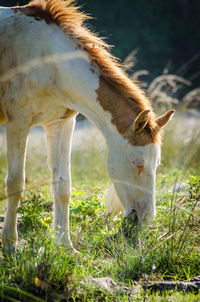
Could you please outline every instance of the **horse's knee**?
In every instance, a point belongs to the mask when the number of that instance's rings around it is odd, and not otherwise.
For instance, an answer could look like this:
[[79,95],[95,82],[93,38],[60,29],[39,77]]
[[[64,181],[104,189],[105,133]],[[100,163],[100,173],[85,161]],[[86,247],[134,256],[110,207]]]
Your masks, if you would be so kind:
[[63,203],[69,203],[70,199],[71,191],[70,182],[60,177],[58,181],[54,181],[53,184],[53,191],[55,199]]
[[69,204],[70,200],[70,194],[64,193],[65,194],[58,193],[56,194],[55,195],[55,200],[63,204]]
[[8,196],[12,196],[16,195],[16,196],[20,197],[24,189],[24,180],[20,173],[15,173],[8,175],[6,179],[6,183]]

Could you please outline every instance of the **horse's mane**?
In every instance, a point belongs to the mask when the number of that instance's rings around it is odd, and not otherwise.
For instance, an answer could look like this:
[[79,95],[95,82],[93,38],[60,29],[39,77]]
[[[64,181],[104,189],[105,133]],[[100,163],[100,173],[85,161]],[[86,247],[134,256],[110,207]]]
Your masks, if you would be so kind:
[[[88,53],[93,62],[97,67],[102,77],[116,87],[126,97],[133,100],[132,105],[131,105],[136,113],[144,110],[151,109],[151,105],[148,99],[140,88],[128,76],[120,67],[119,61],[111,54],[109,45],[95,34],[84,26],[84,21],[92,18],[80,10],[80,7],[74,5],[75,0],[69,0],[65,1],[61,0],[34,0],[24,7],[16,7],[16,9],[22,10],[26,14],[34,17],[37,19],[43,19],[48,23],[54,23],[61,27],[72,40],[74,40],[79,47]],[[153,128],[153,118],[154,116],[151,110],[149,126]]]

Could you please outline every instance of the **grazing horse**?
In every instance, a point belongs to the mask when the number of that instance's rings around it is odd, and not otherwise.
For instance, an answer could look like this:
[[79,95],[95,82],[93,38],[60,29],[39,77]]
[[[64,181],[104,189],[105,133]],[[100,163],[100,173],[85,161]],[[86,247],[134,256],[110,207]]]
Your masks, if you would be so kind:
[[[17,216],[16,212],[20,197],[24,189],[26,148],[28,134],[31,127],[37,125],[43,126],[46,132],[48,145],[48,157],[52,178],[52,188],[54,196],[54,226],[58,243],[73,248],[69,232],[69,205],[71,189],[70,161],[71,141],[77,112],[84,114],[102,133],[106,139],[108,150],[107,169],[113,184],[113,194],[117,194],[124,211],[125,218],[134,212],[140,221],[147,221],[155,217],[155,185],[156,169],[160,162],[160,153],[161,129],[168,121],[175,111],[171,110],[159,117],[155,117],[150,102],[141,90],[122,70],[116,59],[112,56],[106,43],[84,26],[84,20],[88,19],[87,15],[83,13],[73,4],[74,0],[34,0],[24,7],[0,8],[0,123],[6,123],[8,172],[6,180],[8,205],[2,236],[3,244],[8,247],[16,246],[17,239]],[[110,206],[115,211],[115,203]]]

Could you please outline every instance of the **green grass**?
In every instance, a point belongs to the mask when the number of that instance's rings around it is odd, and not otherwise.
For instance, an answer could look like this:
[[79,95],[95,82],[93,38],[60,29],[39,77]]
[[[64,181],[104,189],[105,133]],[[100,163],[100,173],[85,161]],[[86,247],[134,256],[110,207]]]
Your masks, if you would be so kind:
[[[177,150],[172,143],[172,134],[170,130],[164,137],[163,154],[163,165],[158,169],[157,186],[157,213],[155,221],[149,226],[144,226],[140,233],[138,243],[133,242],[124,238],[120,231],[122,216],[113,221],[106,215],[105,200],[106,191],[110,183],[106,172],[105,163],[106,151],[100,151],[93,144],[89,145],[88,150],[75,150],[72,156],[73,187],[70,212],[70,230],[73,243],[79,254],[75,255],[68,252],[61,247],[55,247],[52,240],[54,233],[51,228],[53,203],[48,184],[49,173],[45,154],[39,159],[32,153],[27,160],[27,187],[18,210],[19,216],[19,242],[17,253],[14,257],[6,254],[2,247],[0,247],[0,295],[4,301],[54,301],[196,301],[200,301],[200,294],[179,292],[175,291],[151,294],[143,289],[141,285],[145,281],[174,280],[190,280],[200,274],[200,238],[199,233],[200,219],[200,187],[199,164],[197,158],[200,154],[198,147],[200,143],[196,141],[195,150],[191,151],[191,143],[178,143]],[[112,279],[116,286],[110,289],[95,287],[93,280],[106,277]],[[0,164],[1,196],[5,198],[3,180],[5,176],[5,155],[0,153]],[[181,182],[187,184],[185,191],[177,193],[169,190],[174,184]],[[5,212],[5,202],[0,202],[0,213]],[[183,160],[187,154],[188,164]],[[119,236],[113,236],[118,232]],[[169,155],[170,151],[173,156]]]
[[[52,202],[48,187],[43,187],[36,194],[35,189],[28,188],[22,200],[18,212],[21,216],[19,226],[19,244],[16,257],[10,258],[1,249],[0,260],[0,281],[5,292],[13,297],[13,292],[7,286],[18,288],[48,301],[53,301],[59,297],[81,301],[107,301],[113,301],[118,296],[118,301],[128,301],[128,290],[126,294],[118,292],[112,297],[111,293],[95,290],[91,284],[84,284],[83,281],[91,278],[110,277],[117,282],[123,283],[130,292],[134,281],[143,282],[147,280],[190,280],[199,273],[200,266],[199,251],[200,240],[199,235],[199,200],[200,178],[192,176],[189,180],[188,196],[174,195],[170,193],[166,193],[161,196],[157,207],[158,211],[156,219],[152,225],[144,228],[140,234],[140,242],[138,246],[133,246],[131,242],[125,241],[122,235],[117,239],[109,239],[120,229],[121,217],[114,221],[108,219],[105,213],[105,200],[103,194],[104,188],[100,186],[86,191],[84,187],[74,188],[72,196],[71,209],[71,233],[74,244],[80,253],[76,255],[70,255],[62,248],[55,248],[51,238],[53,232],[51,228],[52,217],[51,213]],[[164,296],[155,294],[147,298],[153,301],[159,297],[160,301],[164,301]],[[139,301],[146,295],[143,289],[139,289],[136,296],[140,297]],[[178,301],[185,301],[185,294],[172,293],[178,297]],[[190,299],[195,299],[199,296],[189,294]]]

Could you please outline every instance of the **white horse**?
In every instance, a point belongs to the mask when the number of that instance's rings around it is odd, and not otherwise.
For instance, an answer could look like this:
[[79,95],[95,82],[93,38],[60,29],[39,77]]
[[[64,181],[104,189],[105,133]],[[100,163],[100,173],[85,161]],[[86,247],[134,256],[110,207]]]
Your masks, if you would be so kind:
[[3,244],[8,247],[15,246],[17,241],[17,216],[16,212],[19,200],[24,188],[26,147],[28,134],[31,127],[37,125],[43,126],[47,135],[49,164],[52,175],[52,183],[54,198],[54,226],[57,235],[57,242],[69,247],[73,248],[69,232],[69,207],[71,188],[70,161],[71,141],[77,112],[84,114],[103,134],[107,142],[108,152],[107,169],[114,186],[113,193],[115,197],[109,207],[110,211],[115,213],[115,200],[123,206],[125,216],[135,212],[140,222],[155,218],[155,185],[156,169],[160,162],[160,130],[168,122],[174,111],[170,111],[158,118],[154,116],[150,103],[138,86],[129,79],[120,68],[115,59],[110,53],[107,45],[93,33],[83,26],[83,21],[89,18],[73,5],[73,0],[35,0],[26,6],[10,8],[0,8],[0,123],[6,123],[7,139],[7,153],[8,169],[6,181],[8,205],[2,236]]

